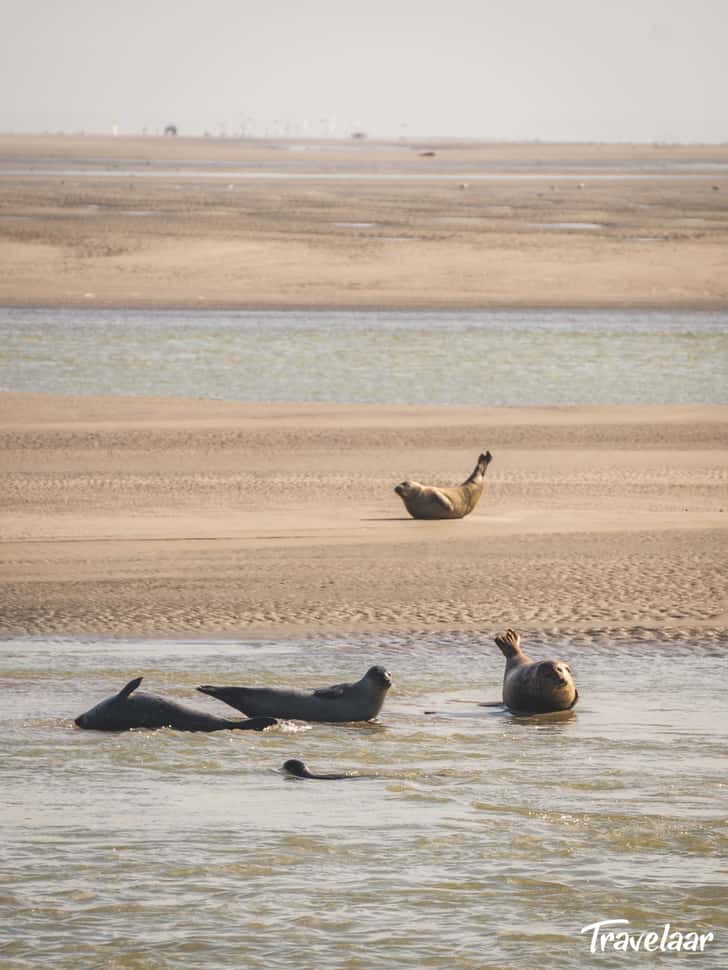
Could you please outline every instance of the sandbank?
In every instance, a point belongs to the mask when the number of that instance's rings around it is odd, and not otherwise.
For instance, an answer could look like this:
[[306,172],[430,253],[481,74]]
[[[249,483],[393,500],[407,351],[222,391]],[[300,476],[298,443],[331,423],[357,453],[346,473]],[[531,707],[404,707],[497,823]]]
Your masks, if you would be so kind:
[[728,298],[728,145],[547,145],[439,141],[379,143],[280,141],[188,138],[0,135],[0,304],[14,306],[410,308],[499,307],[643,307],[726,308]]
[[[7,393],[0,395],[0,635],[233,636],[470,629],[488,634],[505,625],[572,636],[727,637],[726,559],[728,407],[587,408],[442,408],[234,403],[156,398],[76,397]],[[407,516],[392,487],[405,477],[449,485],[464,479],[484,447],[494,453],[482,502],[471,516],[461,521],[417,522]]]

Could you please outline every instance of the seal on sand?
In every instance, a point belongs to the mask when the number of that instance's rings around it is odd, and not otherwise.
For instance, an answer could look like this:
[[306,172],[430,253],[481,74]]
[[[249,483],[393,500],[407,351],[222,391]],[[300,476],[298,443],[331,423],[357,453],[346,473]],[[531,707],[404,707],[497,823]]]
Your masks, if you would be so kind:
[[381,666],[372,666],[359,681],[351,684],[340,684],[327,688],[315,690],[244,687],[220,687],[207,685],[199,686],[198,690],[221,700],[248,715],[269,715],[276,718],[328,722],[366,721],[376,717],[382,706],[387,692],[392,683],[391,675]]
[[285,762],[282,767],[285,772],[299,778],[303,778],[323,780],[337,780],[349,778],[366,777],[351,773],[315,773],[309,770],[305,763],[297,759],[290,759]]
[[406,480],[395,487],[394,491],[401,497],[410,515],[416,519],[459,519],[472,512],[479,500],[483,490],[485,473],[492,458],[492,454],[488,451],[479,456],[477,464],[471,475],[460,486],[443,488],[423,485],[417,482]]
[[562,661],[549,660],[534,662],[522,652],[520,645],[520,637],[513,629],[508,629],[505,633],[496,637],[495,642],[506,658],[506,665],[503,684],[503,703],[515,713],[544,713],[572,709],[579,698],[569,665]]
[[229,729],[260,731],[277,723],[274,717],[261,717],[244,720],[231,720],[217,717],[185,707],[172,701],[146,693],[134,693],[144,678],[138,677],[131,681],[115,695],[108,698],[75,719],[75,724],[80,728],[103,731],[122,731],[134,728],[152,728],[170,727],[178,730],[208,732]]

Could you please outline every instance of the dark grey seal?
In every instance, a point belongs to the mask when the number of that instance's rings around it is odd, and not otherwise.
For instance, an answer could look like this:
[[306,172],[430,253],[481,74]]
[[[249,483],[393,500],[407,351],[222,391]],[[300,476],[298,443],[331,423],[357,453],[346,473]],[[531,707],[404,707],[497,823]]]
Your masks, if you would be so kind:
[[79,728],[103,731],[123,731],[135,728],[155,728],[167,727],[183,731],[208,732],[228,729],[260,731],[277,723],[274,717],[258,717],[245,720],[231,720],[214,716],[188,708],[174,702],[147,693],[134,693],[144,678],[138,677],[131,681],[115,695],[104,700],[93,708],[77,717],[74,722]]
[[440,487],[424,485],[415,481],[406,480],[395,487],[394,491],[401,497],[409,514],[416,519],[460,519],[473,511],[482,495],[486,470],[492,459],[492,454],[488,451],[479,456],[478,461],[472,473],[459,487]]
[[349,778],[356,778],[367,777],[351,773],[315,773],[310,770],[305,763],[297,759],[290,759],[285,762],[282,767],[285,772],[299,778],[315,779],[320,780],[337,780]]
[[248,715],[267,715],[278,718],[325,722],[371,721],[379,712],[392,681],[390,674],[381,666],[372,666],[359,681],[316,690],[240,687],[199,686],[197,690],[221,700]]

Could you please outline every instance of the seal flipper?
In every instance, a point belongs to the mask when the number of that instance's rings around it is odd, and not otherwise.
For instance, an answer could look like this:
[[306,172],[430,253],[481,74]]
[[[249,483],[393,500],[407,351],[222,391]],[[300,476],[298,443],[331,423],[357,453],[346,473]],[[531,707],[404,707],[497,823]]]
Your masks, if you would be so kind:
[[513,629],[509,628],[504,634],[495,637],[495,642],[505,657],[509,659],[522,653],[520,646],[520,636]]
[[238,699],[243,695],[245,688],[226,687],[222,687],[211,685],[200,685],[196,689],[200,692],[213,697],[246,714],[248,713],[246,704],[244,707],[242,701]]
[[449,513],[453,512],[454,506],[451,500],[437,488],[432,488],[432,498]]
[[116,696],[116,700],[126,700],[140,685],[142,683],[143,677],[141,676],[134,679],[128,683],[120,690]]

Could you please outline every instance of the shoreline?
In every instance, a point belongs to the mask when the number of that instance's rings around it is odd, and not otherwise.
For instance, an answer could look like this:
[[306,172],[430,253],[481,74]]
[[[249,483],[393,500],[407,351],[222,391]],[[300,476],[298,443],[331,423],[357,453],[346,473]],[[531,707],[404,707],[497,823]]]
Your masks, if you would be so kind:
[[333,313],[354,311],[364,313],[436,313],[465,312],[479,313],[520,312],[540,312],[555,313],[562,312],[647,313],[690,313],[703,314],[728,312],[728,300],[678,302],[674,300],[630,303],[623,302],[571,303],[561,301],[550,303],[533,303],[514,300],[507,303],[492,304],[452,301],[438,305],[430,301],[389,304],[370,303],[360,300],[350,303],[288,303],[274,300],[256,303],[215,301],[159,302],[147,300],[142,301],[106,302],[102,300],[62,302],[50,299],[45,303],[19,298],[15,300],[4,299],[0,304],[0,309],[35,310],[95,310],[169,312],[209,311],[214,312],[290,312]]

